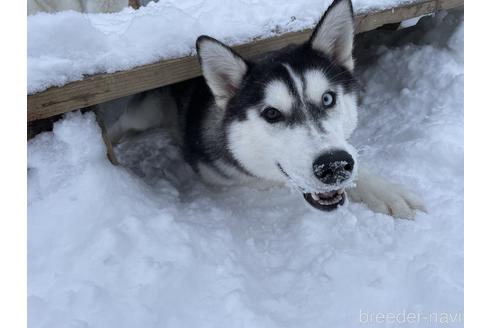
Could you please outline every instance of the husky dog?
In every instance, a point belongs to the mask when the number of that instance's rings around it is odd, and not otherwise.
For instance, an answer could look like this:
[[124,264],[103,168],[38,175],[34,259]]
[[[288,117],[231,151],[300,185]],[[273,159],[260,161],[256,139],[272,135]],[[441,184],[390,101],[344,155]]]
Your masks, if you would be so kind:
[[[414,218],[416,209],[423,209],[422,201],[401,188],[372,175],[359,166],[356,150],[348,141],[357,124],[358,86],[353,74],[354,62],[352,55],[354,32],[353,8],[350,0],[335,0],[324,14],[307,42],[266,54],[252,61],[246,60],[226,45],[208,36],[199,37],[196,44],[204,79],[199,79],[189,94],[176,97],[181,124],[182,148],[185,159],[206,182],[225,185],[258,183],[262,181],[275,184],[286,184],[298,189],[308,203],[314,208],[331,212],[347,202],[347,194],[355,201],[366,203],[372,210],[402,218]],[[147,122],[155,124],[155,119],[148,117]]]

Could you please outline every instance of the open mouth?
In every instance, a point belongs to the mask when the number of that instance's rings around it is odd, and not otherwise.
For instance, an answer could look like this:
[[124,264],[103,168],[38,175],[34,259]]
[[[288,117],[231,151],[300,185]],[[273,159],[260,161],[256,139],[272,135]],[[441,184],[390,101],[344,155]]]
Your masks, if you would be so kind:
[[[305,200],[312,206],[317,209],[324,211],[331,211],[336,209],[344,204],[346,197],[345,190],[346,189],[342,188],[337,190],[327,192],[315,193],[303,193]],[[277,165],[281,172],[290,180],[291,180],[290,176],[289,176],[278,162]]]
[[303,195],[306,201],[312,206],[317,209],[325,211],[330,211],[334,210],[338,208],[338,206],[342,206],[345,202],[346,196],[344,189],[341,189],[328,192],[318,193],[304,193]]

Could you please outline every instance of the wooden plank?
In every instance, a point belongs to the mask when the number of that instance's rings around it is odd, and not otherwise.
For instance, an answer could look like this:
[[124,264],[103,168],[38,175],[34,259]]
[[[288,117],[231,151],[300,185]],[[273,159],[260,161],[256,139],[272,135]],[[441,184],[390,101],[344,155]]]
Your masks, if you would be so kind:
[[140,1],[138,0],[129,0],[129,6],[133,8],[134,9],[139,9],[140,7]]
[[[86,77],[84,80],[73,82],[61,87],[53,87],[41,92],[27,97],[27,122],[49,117],[77,109],[86,107],[129,95],[193,78],[201,74],[199,65],[195,55],[175,59],[165,60],[152,64],[144,65],[130,70],[107,74],[98,74]],[[385,24],[392,23],[442,10],[463,6],[465,0],[416,0],[416,1],[396,8],[375,12],[357,13],[356,18],[356,32],[359,33],[375,29]],[[308,29],[303,31],[289,33],[266,39],[255,40],[249,43],[234,47],[239,53],[247,58],[269,51],[276,50],[290,43],[301,43],[307,40],[312,30]]]

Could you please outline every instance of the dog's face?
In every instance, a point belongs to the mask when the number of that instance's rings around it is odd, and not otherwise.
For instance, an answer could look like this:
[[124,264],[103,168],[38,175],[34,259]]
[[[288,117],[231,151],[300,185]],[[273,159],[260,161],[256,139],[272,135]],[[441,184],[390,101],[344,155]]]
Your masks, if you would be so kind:
[[345,199],[344,187],[350,184],[357,171],[356,150],[347,141],[357,124],[357,96],[356,83],[352,74],[354,65],[352,51],[354,29],[352,8],[350,0],[335,0],[316,27],[309,41],[302,45],[289,48],[268,55],[254,63],[247,62],[229,48],[217,41],[208,37],[200,37],[196,43],[204,76],[214,96],[218,109],[224,111],[227,146],[234,157],[248,172],[263,179],[289,183],[302,191],[306,200],[314,207],[324,210],[331,210],[344,203]]

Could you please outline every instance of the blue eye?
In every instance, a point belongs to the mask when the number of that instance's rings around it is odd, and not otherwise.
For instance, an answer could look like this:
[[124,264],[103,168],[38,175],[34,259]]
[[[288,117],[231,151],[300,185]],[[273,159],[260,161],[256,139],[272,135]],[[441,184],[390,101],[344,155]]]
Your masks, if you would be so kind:
[[333,92],[331,91],[327,91],[329,92],[325,92],[322,96],[322,100],[323,106],[325,108],[330,108],[334,106],[336,102],[336,94]]

